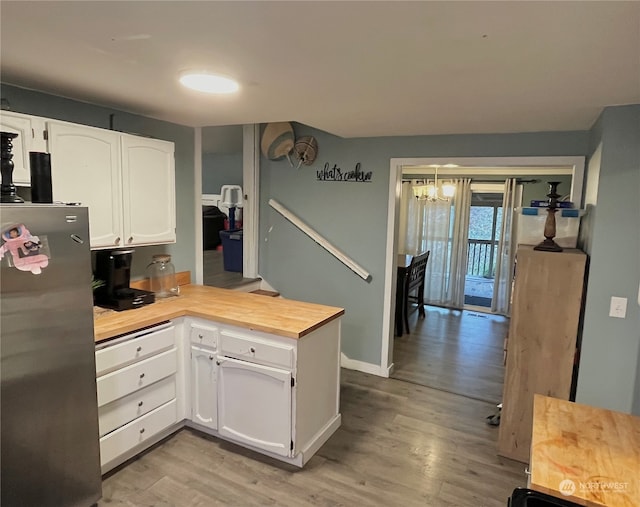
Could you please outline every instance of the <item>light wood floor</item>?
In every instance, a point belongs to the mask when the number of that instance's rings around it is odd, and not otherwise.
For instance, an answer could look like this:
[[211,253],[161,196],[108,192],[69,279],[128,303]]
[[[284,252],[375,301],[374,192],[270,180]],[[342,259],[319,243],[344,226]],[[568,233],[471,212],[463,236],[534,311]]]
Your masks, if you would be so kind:
[[457,311],[426,305],[426,318],[419,319],[417,311],[410,316],[411,333],[395,338],[393,355],[394,367],[393,378],[479,399],[497,404],[501,401],[504,375],[503,356],[504,339],[508,330],[508,318],[471,311]]
[[342,370],[341,401],[342,425],[302,470],[264,457],[223,441],[184,429],[104,480],[102,506],[187,506],[200,507],[220,505],[243,506],[265,505],[282,506],[365,506],[504,507],[513,488],[527,484],[522,465],[496,455],[497,428],[485,425],[485,416],[493,408],[491,404],[393,379],[386,379],[349,370]]
[[203,253],[203,285],[224,288],[235,288],[244,284],[253,282],[259,279],[247,278],[243,278],[243,274],[239,272],[230,272],[224,270],[224,259],[222,251],[212,250],[205,250]]

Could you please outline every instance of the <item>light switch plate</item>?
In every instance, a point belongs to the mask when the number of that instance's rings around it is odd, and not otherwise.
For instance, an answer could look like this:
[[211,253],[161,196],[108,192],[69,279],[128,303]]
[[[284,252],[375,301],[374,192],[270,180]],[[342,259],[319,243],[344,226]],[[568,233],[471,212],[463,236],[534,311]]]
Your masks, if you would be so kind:
[[627,298],[613,296],[611,299],[609,316],[619,318],[625,318],[626,314],[627,304]]

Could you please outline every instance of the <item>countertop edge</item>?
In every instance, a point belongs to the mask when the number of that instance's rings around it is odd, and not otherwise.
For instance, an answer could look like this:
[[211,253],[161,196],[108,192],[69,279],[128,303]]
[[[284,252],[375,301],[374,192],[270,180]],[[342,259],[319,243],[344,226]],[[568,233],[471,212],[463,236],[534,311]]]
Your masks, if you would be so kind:
[[[277,326],[243,320],[216,315],[190,307],[188,301],[182,299],[171,303],[161,315],[150,315],[141,317],[134,313],[130,314],[133,322],[114,325],[105,330],[99,330],[100,326],[99,322],[94,320],[94,343],[99,344],[110,339],[170,320],[185,317],[193,317],[200,318],[223,324],[226,324],[294,339],[298,339],[311,333],[330,322],[343,316],[345,312],[344,308],[334,307],[325,308],[335,308],[335,312],[298,331],[287,330]],[[315,304],[293,300],[290,300],[294,303]],[[138,312],[143,311],[145,307],[129,311]],[[112,315],[121,315],[121,313],[116,313]],[[110,318],[106,316],[99,319]]]

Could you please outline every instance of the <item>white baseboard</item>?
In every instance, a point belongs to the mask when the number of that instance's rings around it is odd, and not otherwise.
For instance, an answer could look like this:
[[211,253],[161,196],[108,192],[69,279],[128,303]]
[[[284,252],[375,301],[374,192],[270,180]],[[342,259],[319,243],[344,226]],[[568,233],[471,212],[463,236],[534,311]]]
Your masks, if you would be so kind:
[[381,366],[357,360],[350,359],[343,353],[341,353],[341,367],[348,369],[359,371],[370,374],[383,377],[389,377],[389,372],[385,369],[381,368]]

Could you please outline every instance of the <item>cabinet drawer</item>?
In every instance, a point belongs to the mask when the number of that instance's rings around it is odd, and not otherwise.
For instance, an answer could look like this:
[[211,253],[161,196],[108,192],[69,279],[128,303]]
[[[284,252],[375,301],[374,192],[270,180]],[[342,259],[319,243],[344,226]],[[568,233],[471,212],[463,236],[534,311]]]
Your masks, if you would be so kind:
[[222,355],[228,356],[268,365],[272,365],[284,367],[291,369],[293,366],[294,355],[293,346],[267,341],[262,339],[230,331],[223,330],[221,333],[221,349]]
[[101,438],[100,441],[101,465],[103,466],[107,463],[166,428],[177,422],[177,405],[176,400],[172,400],[143,416]]
[[149,356],[170,348],[174,345],[175,337],[174,326],[156,331],[151,331],[147,333],[131,339],[96,351],[96,370],[97,376],[103,375],[109,372],[145,358]]
[[166,403],[175,398],[176,394],[176,389],[175,376],[172,375],[149,386],[110,403],[99,408],[99,434],[101,437]]
[[129,394],[139,390],[175,373],[177,365],[176,349],[175,348],[131,365],[116,371],[100,377],[97,380],[97,395],[98,407],[100,407]]
[[212,327],[207,327],[197,324],[191,324],[190,337],[191,343],[211,348],[215,350],[217,349],[219,332],[218,328]]

